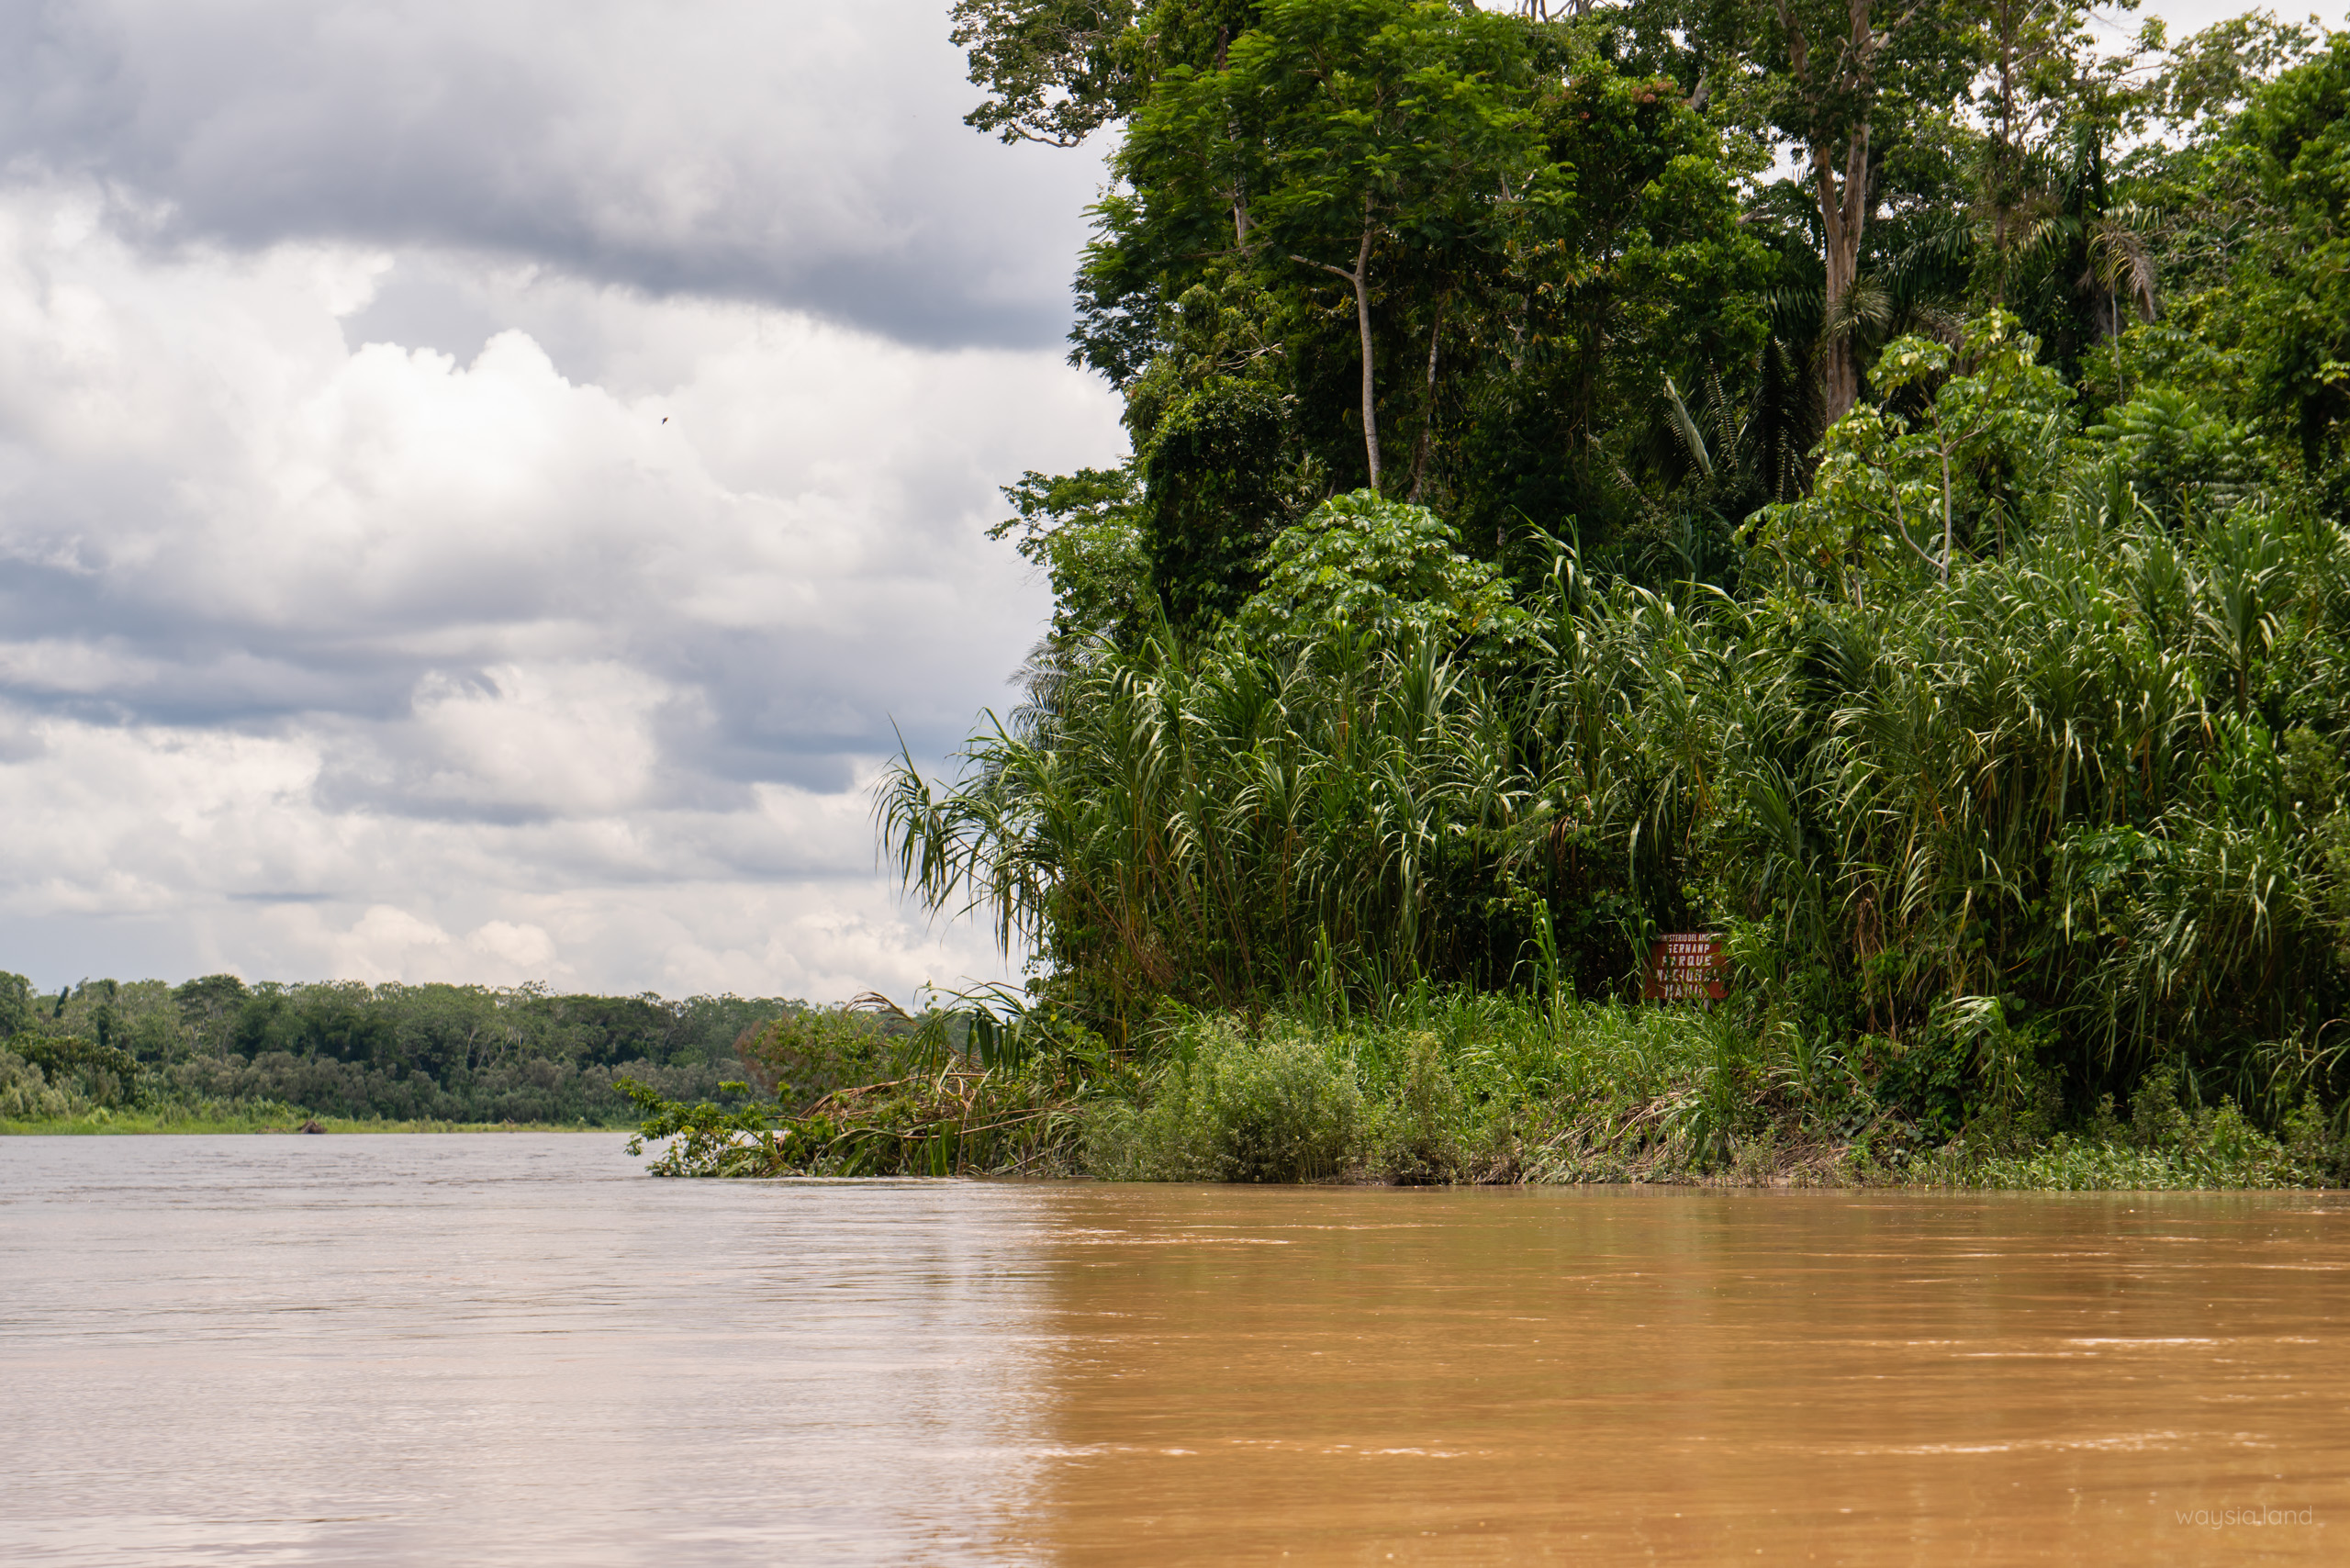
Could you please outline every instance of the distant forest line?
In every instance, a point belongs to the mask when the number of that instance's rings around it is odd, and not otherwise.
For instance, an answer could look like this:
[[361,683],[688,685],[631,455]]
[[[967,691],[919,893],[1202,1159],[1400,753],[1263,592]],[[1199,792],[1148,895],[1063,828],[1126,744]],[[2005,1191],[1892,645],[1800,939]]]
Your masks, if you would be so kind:
[[630,1078],[679,1099],[712,1096],[722,1081],[742,1076],[736,1043],[777,1018],[810,1010],[800,999],[558,994],[543,986],[249,982],[226,973],[185,981],[94,980],[46,995],[21,975],[0,970],[0,1122],[52,1122],[119,1110],[173,1108],[218,1119],[259,1106],[356,1120],[610,1126],[633,1121],[635,1112],[613,1081]]

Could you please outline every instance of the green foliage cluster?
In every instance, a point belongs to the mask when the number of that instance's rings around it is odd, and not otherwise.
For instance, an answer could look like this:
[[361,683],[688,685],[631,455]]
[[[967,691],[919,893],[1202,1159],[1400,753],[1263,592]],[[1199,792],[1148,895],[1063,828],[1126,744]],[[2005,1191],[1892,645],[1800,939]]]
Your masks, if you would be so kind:
[[[1186,633],[1232,616],[1261,585],[1270,544],[1326,499],[1361,486],[1435,509],[1474,556],[1520,581],[1542,567],[1539,530],[1573,539],[1583,560],[1646,578],[1733,575],[1727,537],[1762,507],[1808,488],[1822,432],[1860,403],[1902,404],[1966,349],[1958,322],[2009,311],[2089,425],[2142,395],[2195,400],[2231,431],[2223,469],[2263,444],[2341,505],[2345,355],[2344,101],[2350,44],[2255,13],[2177,42],[2155,22],[2122,49],[2078,6],[1964,0],[1889,8],[1874,0],[1789,0],[1766,6],[1661,0],[1498,15],[1460,0],[968,0],[955,29],[989,98],[972,123],[1053,141],[1114,127],[1113,174],[1080,268],[1074,355],[1123,390],[1134,452],[1126,466],[1014,487],[1026,548],[1053,564],[1059,644],[1145,634],[1157,609]],[[1903,434],[1957,461],[2035,411],[1992,403]]]
[[[1102,1170],[1246,1179],[1346,1170],[1396,1180],[1771,1168],[1770,1148],[1835,1148],[1840,1171],[2044,1184],[2335,1180],[2350,1009],[2350,294],[2344,294],[2350,41],[2251,16],[2175,43],[2156,23],[2117,54],[2072,6],[1801,0],[1754,7],[1641,0],[1560,18],[1407,0],[1282,0],[1220,8],[1171,1],[1087,14],[1121,71],[1113,89],[1059,78],[1067,100],[1122,136],[1080,276],[1077,355],[1124,391],[1135,454],[1124,470],[1016,487],[1026,551],[1051,564],[1062,610],[1023,710],[978,734],[951,782],[900,763],[878,795],[885,850],[932,908],[985,911],[1047,1001],[1112,1041],[1138,1087],[1093,1114],[1087,1157]],[[1466,1037],[1363,1054],[1333,1019],[1431,989],[1460,1005],[1613,1006],[1660,931],[1723,932],[1735,994],[1707,1021],[1580,1027],[1543,1090],[1492,1087]],[[964,10],[976,75],[1012,126],[1024,112],[979,46],[1067,9],[1005,0]],[[1651,1028],[1690,1050],[1667,1082],[1606,1042]],[[2169,1107],[2117,1133],[2110,1103]]]
[[32,1094],[34,1083],[46,1083],[49,1094],[63,1094],[68,1103],[136,1105],[143,1099],[146,1089],[137,1058],[118,1047],[71,1036],[53,1037],[25,1031],[6,1040],[10,1074],[20,1081],[19,1094]]
[[[11,1048],[0,1047],[0,1122],[26,1122],[60,1120],[89,1108],[88,1099],[74,1089],[52,1084],[44,1070]],[[15,1036],[8,1042],[12,1047],[21,1036]]]
[[1333,498],[1275,538],[1264,555],[1264,584],[1235,617],[1245,638],[1259,646],[1304,645],[1347,636],[1373,641],[1435,641],[1452,646],[1472,638],[1507,639],[1524,623],[1506,582],[1490,564],[1464,554],[1457,532],[1426,508],[1393,502],[1368,489]]
[[2250,1122],[2232,1102],[2186,1110],[2179,1102],[2175,1073],[2167,1067],[2146,1073],[2132,1092],[2130,1121],[2120,1121],[2108,1096],[2081,1128],[2056,1132],[2043,1142],[1995,1137],[1960,1137],[1917,1158],[1900,1173],[1912,1182],[1959,1186],[2060,1190],[2264,1189],[2339,1184],[2350,1170],[2350,1150],[2312,1100],[2306,1099],[2285,1118],[2279,1134],[2270,1134]]
[[1177,1031],[1146,1108],[1115,1102],[1106,1104],[1088,1129],[1087,1163],[1095,1173],[1122,1180],[1197,1180],[1254,1182],[1326,1180],[1343,1173],[1358,1156],[1365,1133],[1365,1098],[1350,1058],[1308,1031],[1278,1028],[1249,1038],[1232,1019],[1214,1019]]
[[787,1015],[744,1039],[741,1051],[748,1077],[718,1084],[719,1099],[676,1100],[655,1083],[623,1079],[618,1087],[637,1104],[642,1120],[629,1151],[640,1154],[648,1143],[666,1144],[649,1169],[662,1176],[926,1176],[1074,1173],[1078,1132],[1091,1102],[1131,1075],[1098,1035],[1050,1008],[1028,1008],[1008,995],[957,997],[913,1014],[870,992],[844,1007]]
[[[1186,631],[1236,615],[1263,584],[1269,548],[1333,495],[1363,487],[1438,508],[1488,569],[1508,567],[1507,540],[1529,516],[1581,515],[1583,534],[1646,547],[1671,527],[1626,476],[1662,465],[1677,486],[1691,462],[1671,435],[1659,365],[1693,386],[1762,351],[1773,261],[1739,213],[1724,142],[1675,83],[1594,28],[1528,27],[1473,7],[1408,0],[1173,0],[1149,6],[974,0],[956,12],[976,76],[996,95],[973,123],[1051,141],[1117,119],[1125,129],[1082,270],[1074,357],[1108,375],[1125,393],[1134,454],[1121,471],[1027,478],[1010,490],[1027,554],[1050,566],[1058,596],[1057,644],[1143,632],[1159,610]],[[1702,485],[1735,513],[1766,495],[1727,452]]]
[[237,1120],[244,1107],[290,1107],[300,1114],[358,1121],[622,1126],[634,1114],[617,1081],[625,1077],[678,1096],[707,1093],[737,1070],[737,1041],[807,1004],[784,999],[616,997],[555,994],[542,987],[247,983],[233,975],[208,976],[173,987],[161,981],[88,980],[50,998],[35,995],[24,976],[0,973],[0,1021],[11,1026],[0,1069],[0,1122],[39,1123],[131,1111],[152,1117],[200,1110],[210,1121]]

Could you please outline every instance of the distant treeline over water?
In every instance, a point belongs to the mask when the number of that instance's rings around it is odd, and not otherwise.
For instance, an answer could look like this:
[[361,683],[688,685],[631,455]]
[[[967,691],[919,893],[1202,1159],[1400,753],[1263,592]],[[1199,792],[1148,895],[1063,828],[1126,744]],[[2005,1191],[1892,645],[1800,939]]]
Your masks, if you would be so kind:
[[47,1120],[121,1106],[211,1108],[279,1104],[327,1116],[364,1119],[620,1125],[636,1114],[612,1081],[631,1077],[677,1099],[712,1096],[721,1081],[740,1076],[736,1040],[779,1015],[807,1011],[806,1002],[784,998],[616,996],[555,993],[543,986],[247,982],[233,975],[212,975],[174,986],[162,980],[89,980],[51,995],[35,991],[27,977],[0,970],[0,1120]]

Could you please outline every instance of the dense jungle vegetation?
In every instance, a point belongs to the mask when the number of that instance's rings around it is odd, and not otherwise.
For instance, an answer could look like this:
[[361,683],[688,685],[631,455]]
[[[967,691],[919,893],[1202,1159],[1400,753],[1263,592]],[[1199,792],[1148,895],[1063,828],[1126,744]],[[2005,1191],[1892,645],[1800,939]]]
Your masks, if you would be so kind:
[[[1034,1008],[979,1012],[981,1055],[917,1029],[871,1063],[875,1082],[722,1110],[647,1101],[677,1170],[1090,1169],[1109,1175],[1433,1180],[1729,1175],[2105,1185],[2307,1182],[2341,1176],[2350,946],[2350,39],[2253,14],[2184,39],[2046,0],[1654,0],[1494,8],[1418,0],[958,0],[952,24],[987,99],[969,120],[1008,140],[1115,142],[1078,283],[1073,355],[1123,394],[1132,455],[1115,468],[1020,478],[1000,533],[1049,576],[1058,606],[1018,711],[985,723],[950,779],[900,762],[878,802],[886,851],[932,909],[980,912],[1032,966]],[[1713,1012],[1636,1004],[1641,956],[1662,931],[1723,933],[1733,994]]]
[[736,1041],[806,1004],[782,999],[616,997],[554,994],[544,988],[339,983],[250,986],[231,974],[185,982],[91,980],[44,997],[21,975],[0,973],[0,1126],[73,1129],[224,1130],[321,1124],[618,1126],[636,1119],[623,1081],[677,1096],[708,1097],[741,1073]]

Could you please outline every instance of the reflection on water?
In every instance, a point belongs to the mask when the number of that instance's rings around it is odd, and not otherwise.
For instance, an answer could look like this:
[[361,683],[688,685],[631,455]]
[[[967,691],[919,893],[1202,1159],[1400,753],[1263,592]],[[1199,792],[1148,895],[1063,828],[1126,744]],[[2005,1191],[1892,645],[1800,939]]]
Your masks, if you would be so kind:
[[2334,1562],[2350,1518],[2350,1204],[2338,1198],[1258,1190],[952,1183],[690,1183],[645,1181],[607,1135],[435,1138],[16,1139],[0,1143],[0,1556],[36,1562]]
[[[2350,1383],[2343,1292],[2350,1281],[2350,1208],[2313,1200],[1662,1192],[1247,1192],[1106,1188],[1067,1196],[1052,1240],[1043,1412],[1058,1457],[1014,1536],[1042,1557],[1109,1562],[1146,1540],[1167,1560],[1330,1562],[1822,1562],[2339,1561],[2350,1518]],[[2259,1506],[2309,1511],[2307,1523],[2199,1529],[2176,1514]]]
[[505,1136],[0,1140],[0,1535],[13,1562],[591,1563],[934,1560],[989,1554],[1006,1491],[1031,1485],[1037,1221],[1029,1204],[968,1185],[788,1188],[651,1181],[609,1134]]

